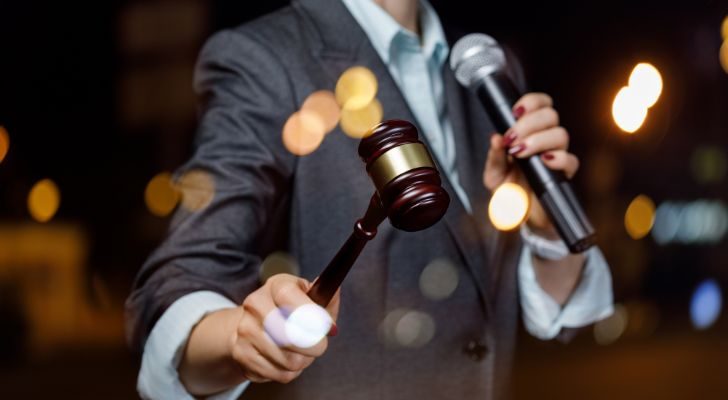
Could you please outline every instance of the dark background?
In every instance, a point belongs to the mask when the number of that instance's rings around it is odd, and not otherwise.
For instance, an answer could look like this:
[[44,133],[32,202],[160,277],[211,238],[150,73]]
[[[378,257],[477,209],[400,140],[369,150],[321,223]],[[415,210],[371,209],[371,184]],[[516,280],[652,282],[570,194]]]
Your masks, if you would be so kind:
[[[201,44],[214,31],[237,24],[284,5],[285,1],[262,2],[185,0],[73,2],[28,0],[0,3],[0,123],[10,134],[11,148],[0,169],[0,397],[134,398],[137,361],[123,344],[123,306],[135,272],[163,234],[168,220],[149,214],[144,203],[144,188],[155,174],[177,168],[190,153],[195,126],[195,100],[191,90],[192,67]],[[495,2],[474,13],[474,1],[433,1],[447,27],[488,33],[509,46],[522,60],[531,88],[551,94],[572,137],[572,149],[582,158],[583,168],[575,182],[600,234],[600,244],[612,266],[616,300],[627,317],[626,329],[612,344],[598,345],[590,328],[584,330],[569,344],[536,341],[523,333],[516,366],[516,398],[728,398],[726,318],[721,316],[709,329],[697,330],[691,323],[689,309],[692,293],[702,280],[713,277],[722,287],[728,283],[726,242],[658,245],[651,236],[635,241],[626,234],[623,223],[625,208],[637,194],[646,194],[658,204],[667,201],[723,200],[727,195],[724,176],[706,183],[697,179],[691,167],[695,149],[709,147],[724,158],[728,139],[728,74],[719,66],[720,24],[728,14],[728,3],[716,1],[562,3]],[[666,86],[660,100],[651,110],[645,125],[634,136],[621,133],[611,120],[611,102],[636,63],[646,60],[659,68]],[[61,207],[50,224],[33,223],[25,203],[31,185],[43,178],[53,178],[62,193]],[[77,262],[63,262],[52,244],[67,239],[78,249]],[[65,311],[72,321],[53,322]],[[28,254],[12,260],[3,254]],[[56,298],[47,293],[64,292]]]

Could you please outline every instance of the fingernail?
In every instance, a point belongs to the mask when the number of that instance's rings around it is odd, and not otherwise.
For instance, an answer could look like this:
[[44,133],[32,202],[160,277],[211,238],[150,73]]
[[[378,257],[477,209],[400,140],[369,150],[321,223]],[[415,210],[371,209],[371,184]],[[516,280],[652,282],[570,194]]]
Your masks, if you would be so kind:
[[331,337],[337,336],[338,332],[338,328],[336,324],[337,323],[333,323],[331,327],[329,333],[328,331],[328,336]]
[[521,105],[521,106],[516,107],[513,111],[513,116],[517,119],[519,119],[525,112],[525,107]]
[[548,160],[552,160],[556,157],[553,154],[549,153],[546,153],[542,154],[543,159]]
[[509,129],[504,136],[503,145],[504,147],[508,147],[516,140],[517,136],[515,132],[511,129]]
[[521,143],[513,147],[508,150],[508,154],[512,155],[516,155],[522,152],[526,148],[525,144]]

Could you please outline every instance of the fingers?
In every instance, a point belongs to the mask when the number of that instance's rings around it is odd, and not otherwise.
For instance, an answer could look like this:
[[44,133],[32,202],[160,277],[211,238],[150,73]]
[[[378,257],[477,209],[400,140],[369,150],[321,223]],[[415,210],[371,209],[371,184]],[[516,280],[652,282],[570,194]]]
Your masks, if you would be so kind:
[[511,147],[520,143],[527,137],[533,134],[558,126],[559,122],[559,118],[558,114],[554,109],[550,108],[541,108],[522,115],[505,135],[506,146]]
[[553,170],[563,171],[566,176],[570,179],[574,176],[578,169],[580,164],[579,159],[574,155],[563,150],[555,150],[546,152],[541,155],[541,158],[546,166]]
[[[326,311],[316,312],[316,306],[308,296],[306,292],[310,286],[307,281],[299,278],[294,279],[278,280],[272,283],[271,292],[273,300],[277,307],[288,310],[305,312],[302,323],[316,325],[320,322],[327,322],[329,325],[326,329],[327,333],[331,322],[331,317],[325,314]],[[293,351],[307,356],[318,357],[324,353],[328,344],[326,337],[324,335],[314,346],[298,347],[289,340],[286,344],[287,348]],[[328,321],[320,321],[321,318],[328,318]],[[302,306],[314,307],[305,309],[301,308]],[[309,328],[304,326],[303,329],[307,331]],[[289,278],[295,278],[290,275]]]
[[513,109],[517,119],[518,118],[523,115],[541,108],[549,107],[553,107],[553,101],[551,97],[544,93],[528,93],[523,96],[514,104]]
[[330,302],[326,307],[326,311],[327,310],[331,316],[334,322],[338,319],[338,315],[340,306],[341,289],[338,289]]
[[[311,285],[307,280],[290,275],[280,274],[268,279],[265,285],[248,296],[242,304],[243,315],[238,325],[231,352],[233,357],[238,363],[247,379],[256,382],[272,380],[279,382],[286,383],[294,379],[318,357],[324,353],[328,345],[325,335],[329,328],[332,320],[327,311],[312,302],[306,293]],[[338,313],[339,294],[337,294],[328,311]],[[311,327],[324,330],[320,338]],[[297,347],[293,344],[298,344],[305,347]]]
[[519,140],[508,150],[508,154],[519,158],[523,158],[549,150],[567,150],[569,143],[569,136],[566,130],[562,127],[557,127],[546,129],[530,135],[521,140]]
[[509,169],[508,162],[508,158],[505,149],[503,136],[496,134],[492,134],[490,141],[490,145],[483,176],[484,183],[487,189],[493,190],[504,181]]
[[299,376],[302,370],[292,371],[281,369],[275,365],[263,355],[250,346],[243,346],[234,348],[233,355],[234,359],[244,366],[244,376],[249,380],[253,382],[264,382],[273,380],[282,383],[287,383]]

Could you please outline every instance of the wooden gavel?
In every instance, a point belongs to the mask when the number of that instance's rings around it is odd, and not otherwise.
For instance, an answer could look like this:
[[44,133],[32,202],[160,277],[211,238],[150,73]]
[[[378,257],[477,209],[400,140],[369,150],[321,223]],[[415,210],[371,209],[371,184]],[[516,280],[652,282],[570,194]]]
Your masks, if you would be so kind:
[[366,169],[376,188],[375,192],[363,217],[356,222],[353,232],[315,282],[307,294],[317,304],[324,307],[329,303],[368,241],[372,240],[376,235],[378,226],[387,217],[395,228],[410,232],[426,229],[441,219],[447,210],[450,200],[448,193],[442,188],[440,176],[430,155],[423,143],[419,141],[417,130],[410,122],[399,120],[389,120],[376,125],[360,143],[358,150],[359,155],[366,165]]

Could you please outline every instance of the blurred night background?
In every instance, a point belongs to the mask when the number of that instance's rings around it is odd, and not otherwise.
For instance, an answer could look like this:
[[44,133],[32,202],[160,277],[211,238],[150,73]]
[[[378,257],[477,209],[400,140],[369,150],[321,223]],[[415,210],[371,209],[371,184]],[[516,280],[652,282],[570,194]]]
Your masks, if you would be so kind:
[[[575,183],[600,236],[600,244],[612,267],[618,312],[607,321],[581,331],[571,343],[539,342],[522,332],[515,369],[514,390],[516,399],[645,399],[728,398],[728,316],[721,314],[722,290],[728,288],[727,202],[728,92],[728,2],[713,0],[682,2],[542,2],[537,6],[519,2],[480,3],[450,0],[433,2],[445,24],[463,32],[486,32],[511,48],[522,60],[531,89],[551,93],[583,165]],[[157,174],[174,171],[190,154],[196,123],[196,103],[191,87],[193,67],[200,46],[214,31],[233,26],[285,5],[287,1],[174,0],[67,2],[43,0],[5,1],[0,4],[0,127],[0,252],[0,398],[135,399],[137,359],[125,346],[122,306],[139,266],[164,234],[168,219],[151,212],[144,198],[147,186]],[[642,61],[654,65],[663,77],[664,90],[639,130],[630,135],[617,128],[611,112],[616,93],[627,84],[632,69]],[[56,188],[61,202],[55,212]]]

